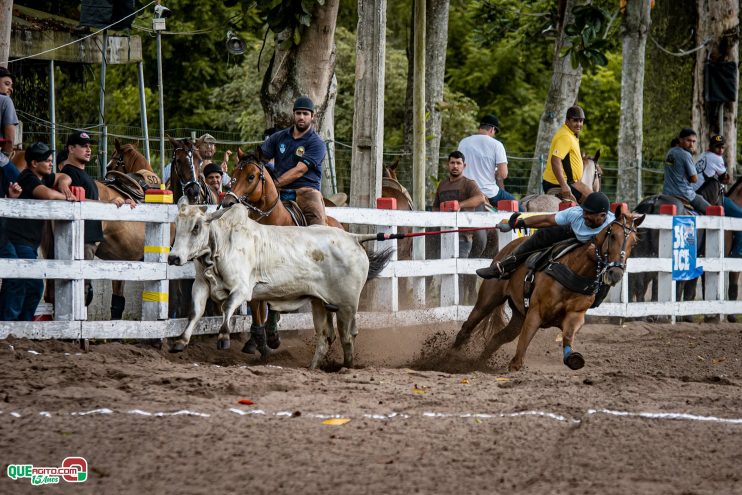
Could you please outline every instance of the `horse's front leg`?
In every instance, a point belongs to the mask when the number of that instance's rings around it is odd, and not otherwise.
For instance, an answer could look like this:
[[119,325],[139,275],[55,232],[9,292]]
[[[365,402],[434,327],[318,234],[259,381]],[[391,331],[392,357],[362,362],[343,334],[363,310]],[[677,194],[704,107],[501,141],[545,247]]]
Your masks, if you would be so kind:
[[209,297],[209,288],[208,284],[205,280],[197,278],[194,283],[192,289],[192,306],[188,324],[183,333],[174,343],[169,352],[182,352],[189,343],[193,330],[205,311],[206,303]]
[[516,353],[510,362],[509,367],[509,371],[519,371],[522,367],[526,351],[532,339],[540,327],[542,321],[538,305],[532,305],[526,315],[517,345]]
[[578,330],[583,326],[585,319],[585,312],[573,312],[567,314],[563,320],[562,325],[563,359],[564,364],[574,371],[584,366],[585,360],[581,354],[573,350],[573,344],[574,338]]
[[217,349],[226,350],[230,348],[230,334],[232,330],[231,319],[232,315],[245,299],[245,294],[241,291],[238,290],[233,292],[228,296],[227,300],[222,303],[221,307],[223,315],[223,321],[219,333],[217,343]]

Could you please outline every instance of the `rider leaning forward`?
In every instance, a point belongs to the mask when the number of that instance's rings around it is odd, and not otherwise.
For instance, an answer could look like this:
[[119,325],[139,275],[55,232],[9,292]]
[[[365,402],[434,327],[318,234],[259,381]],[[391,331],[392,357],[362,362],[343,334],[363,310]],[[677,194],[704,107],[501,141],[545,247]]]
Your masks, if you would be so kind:
[[549,155],[544,172],[542,186],[545,193],[556,188],[560,190],[558,196],[564,200],[573,198],[582,203],[583,197],[590,193],[589,189],[580,182],[583,174],[583,164],[579,141],[579,135],[585,122],[585,114],[582,108],[574,105],[567,110],[565,124],[555,133],[550,146]]
[[594,192],[587,196],[581,205],[566,209],[554,214],[547,214],[522,217],[520,213],[514,213],[510,218],[508,223],[512,229],[537,228],[537,232],[523,242],[507,256],[501,259],[496,258],[490,266],[476,271],[477,275],[485,279],[490,279],[494,278],[505,279],[524,261],[533,253],[551,246],[557,242],[571,238],[575,238],[584,243],[596,236],[602,229],[615,220],[614,214],[610,212],[610,201],[604,193]]
[[326,217],[322,195],[320,189],[322,170],[322,162],[325,158],[326,148],[324,142],[311,126],[314,115],[314,104],[308,96],[302,96],[296,99],[293,108],[294,125],[271,135],[261,146],[262,157],[274,160],[274,172],[277,179],[275,184],[284,193],[288,190],[295,192],[297,203],[304,214],[308,224],[326,225]]

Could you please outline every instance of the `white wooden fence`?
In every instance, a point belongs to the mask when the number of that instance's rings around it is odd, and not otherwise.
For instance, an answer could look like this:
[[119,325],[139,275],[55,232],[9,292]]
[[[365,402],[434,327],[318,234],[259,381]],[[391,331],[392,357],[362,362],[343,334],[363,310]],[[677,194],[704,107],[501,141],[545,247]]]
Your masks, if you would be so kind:
[[[176,205],[140,204],[136,209],[92,202],[37,201],[0,199],[0,217],[55,220],[56,259],[22,260],[0,259],[0,279],[15,278],[56,279],[54,321],[24,322],[0,322],[0,339],[12,335],[31,338],[155,338],[179,335],[185,326],[186,319],[167,319],[167,280],[194,277],[192,262],[182,267],[169,266],[166,261],[169,243],[169,223],[173,222],[177,213]],[[424,238],[415,238],[414,260],[393,260],[381,274],[374,290],[369,292],[374,311],[358,313],[360,327],[417,325],[436,322],[465,320],[472,307],[460,305],[458,277],[490,264],[488,259],[458,259],[458,233],[440,235],[441,259],[424,260]],[[706,257],[697,259],[706,273],[706,301],[676,302],[672,270],[672,216],[649,216],[643,226],[660,230],[660,259],[629,258],[627,273],[644,272],[659,272],[659,302],[629,303],[627,275],[622,283],[612,289],[606,302],[588,313],[592,315],[630,317],[651,315],[742,314],[742,301],[725,301],[727,272],[742,271],[742,260],[723,257],[723,230],[742,230],[742,220],[723,217],[698,217],[697,228],[706,229]],[[333,208],[327,212],[343,223],[373,226],[382,232],[396,232],[398,226],[439,227],[448,229],[491,226],[509,216],[508,212],[480,213],[407,212],[371,209]],[[83,221],[92,219],[108,221],[146,222],[145,257],[142,262],[83,260]],[[145,281],[141,321],[87,321],[84,293],[84,278]],[[440,276],[440,299],[436,307],[425,307],[425,276]],[[282,316],[281,329],[311,328],[311,314],[288,314]],[[400,278],[410,278],[411,296],[418,309],[399,310],[399,282]],[[218,330],[220,317],[207,318],[196,333],[212,333]],[[250,322],[249,317],[236,316],[236,329],[246,330]],[[509,241],[513,234],[500,234],[500,243]]]

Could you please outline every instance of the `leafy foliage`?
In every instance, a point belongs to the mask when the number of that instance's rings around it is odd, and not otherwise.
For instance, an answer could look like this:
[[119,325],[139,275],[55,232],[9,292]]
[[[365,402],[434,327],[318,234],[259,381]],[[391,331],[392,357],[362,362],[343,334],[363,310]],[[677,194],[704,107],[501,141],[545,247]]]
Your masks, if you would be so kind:
[[596,66],[607,66],[608,60],[604,51],[610,47],[610,40],[603,35],[608,27],[608,14],[601,8],[590,4],[582,6],[577,6],[573,9],[574,21],[566,26],[564,30],[568,43],[566,47],[562,52],[562,56],[570,56],[571,63],[574,68],[581,66],[586,69]]

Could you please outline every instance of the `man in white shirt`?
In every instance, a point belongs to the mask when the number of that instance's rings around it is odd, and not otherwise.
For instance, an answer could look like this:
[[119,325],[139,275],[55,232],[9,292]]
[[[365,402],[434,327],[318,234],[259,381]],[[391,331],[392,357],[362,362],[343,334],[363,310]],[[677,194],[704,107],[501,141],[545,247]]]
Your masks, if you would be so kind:
[[695,192],[698,191],[705,182],[706,178],[716,177],[720,182],[725,184],[729,183],[729,176],[723,158],[723,153],[725,145],[724,137],[720,135],[714,135],[711,138],[708,150],[701,155],[695,165],[697,173],[697,181],[691,184]]
[[466,158],[466,167],[464,171],[464,176],[475,181],[492,206],[496,207],[499,200],[515,200],[514,196],[504,190],[504,181],[508,176],[507,159],[505,149],[501,142],[494,138],[500,128],[499,120],[495,116],[490,114],[483,117],[480,122],[478,133],[465,138],[458,144],[458,150],[462,152]]

